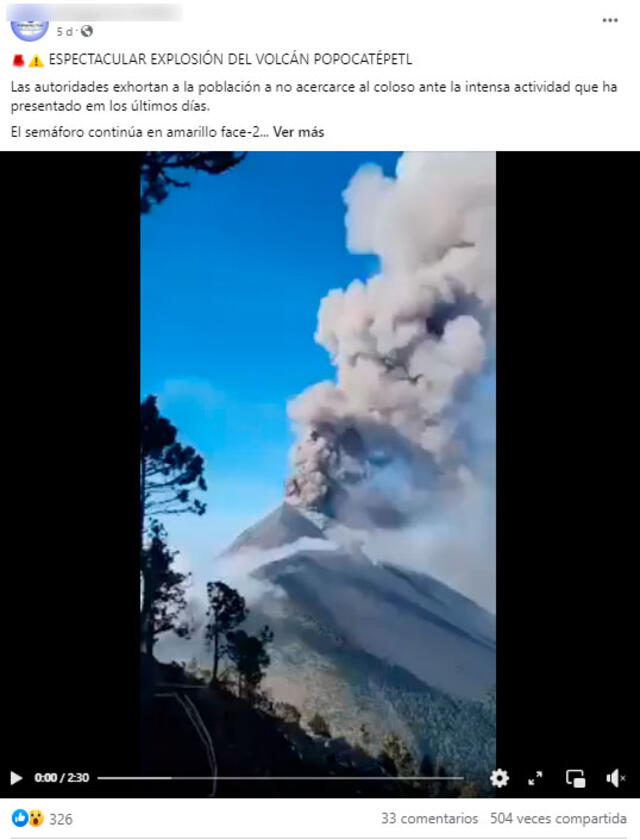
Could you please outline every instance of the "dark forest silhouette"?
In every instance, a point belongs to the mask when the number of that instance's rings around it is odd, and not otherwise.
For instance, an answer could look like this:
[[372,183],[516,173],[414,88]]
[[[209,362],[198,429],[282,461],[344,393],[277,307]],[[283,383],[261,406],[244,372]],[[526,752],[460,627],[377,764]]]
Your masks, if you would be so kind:
[[147,213],[156,205],[162,203],[168,196],[171,188],[185,188],[190,186],[190,180],[184,180],[184,172],[202,172],[213,175],[218,175],[234,167],[244,159],[247,153],[221,152],[145,152],[142,156],[141,168],[140,213]]
[[[319,710],[303,724],[301,712],[292,704],[277,702],[260,689],[270,663],[269,648],[275,637],[267,625],[254,636],[241,627],[249,613],[244,597],[221,580],[207,583],[207,614],[202,633],[212,656],[210,671],[184,663],[160,664],[153,656],[155,642],[162,633],[170,632],[189,638],[195,631],[187,616],[186,590],[190,577],[173,568],[177,552],[170,548],[167,530],[159,517],[205,513],[205,503],[196,495],[206,492],[204,459],[193,448],[180,443],[177,428],[159,412],[156,396],[149,396],[141,403],[140,460],[140,568],[142,592],[140,620],[140,644],[142,660],[142,766],[148,773],[176,772],[180,766],[185,773],[248,776],[353,777],[353,782],[340,787],[339,795],[388,795],[415,796],[476,795],[473,787],[455,790],[445,783],[431,783],[417,778],[433,765],[426,756],[420,765],[398,734],[389,733],[378,756],[370,754],[370,736],[363,724],[358,745],[354,745],[334,734]],[[216,746],[217,766],[202,751],[202,739],[193,737],[194,718]],[[273,790],[290,796],[309,793],[308,782],[299,789]],[[313,794],[337,795],[331,785],[324,791],[314,785]],[[361,778],[378,778],[372,791]],[[242,795],[238,786],[228,794]]]

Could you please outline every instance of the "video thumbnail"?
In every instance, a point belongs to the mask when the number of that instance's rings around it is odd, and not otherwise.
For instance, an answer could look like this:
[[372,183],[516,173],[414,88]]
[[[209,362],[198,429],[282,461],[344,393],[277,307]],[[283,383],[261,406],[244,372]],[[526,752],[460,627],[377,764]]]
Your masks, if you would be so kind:
[[496,162],[491,153],[147,153],[140,165],[141,281],[140,530],[141,770],[144,776],[192,779],[201,795],[492,796],[496,754],[495,385],[496,373]]

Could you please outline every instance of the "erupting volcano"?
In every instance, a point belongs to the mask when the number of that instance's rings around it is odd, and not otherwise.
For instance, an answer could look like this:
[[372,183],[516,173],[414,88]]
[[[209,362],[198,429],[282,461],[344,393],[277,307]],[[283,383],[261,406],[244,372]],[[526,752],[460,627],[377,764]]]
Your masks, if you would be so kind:
[[276,640],[267,682],[275,698],[295,703],[307,716],[320,709],[334,731],[354,739],[364,722],[375,744],[388,732],[399,732],[415,750],[478,779],[494,764],[495,713],[491,697],[495,680],[494,553],[495,423],[493,390],[495,363],[495,156],[490,154],[407,154],[400,159],[394,179],[372,166],[358,170],[345,192],[347,243],[352,252],[377,255],[379,274],[329,293],[320,305],[316,341],[328,350],[336,369],[335,381],[316,383],[290,402],[289,415],[297,433],[283,505],[237,538],[220,559],[228,568],[247,556],[259,592],[252,606],[252,619],[273,626]]

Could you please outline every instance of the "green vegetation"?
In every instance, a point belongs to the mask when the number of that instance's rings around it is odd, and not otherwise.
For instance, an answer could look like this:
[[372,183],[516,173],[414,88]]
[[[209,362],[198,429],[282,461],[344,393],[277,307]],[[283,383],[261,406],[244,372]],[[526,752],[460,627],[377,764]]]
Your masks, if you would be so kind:
[[383,746],[378,759],[389,775],[404,777],[417,775],[418,770],[415,759],[405,743],[400,738],[397,734],[393,733],[385,737],[383,742]]
[[140,569],[144,584],[143,604],[141,610],[141,644],[144,651],[151,654],[158,636],[163,632],[172,631],[182,637],[190,637],[190,628],[188,622],[182,618],[186,605],[185,587],[189,576],[175,571],[173,565],[177,552],[171,551],[166,543],[166,530],[155,520],[150,527],[148,532],[149,540],[141,551]]
[[329,726],[324,718],[320,713],[315,713],[308,723],[309,727],[312,732],[319,737],[326,738],[331,738],[331,733]]
[[[190,182],[182,179],[186,172],[202,172],[212,175],[218,175],[237,165],[247,155],[230,152],[146,152],[142,154],[141,169],[140,196],[140,213],[148,213],[156,205],[162,203],[168,196],[171,188],[185,188],[190,186]],[[176,173],[182,173],[181,180],[176,177]]]
[[237,591],[220,581],[207,583],[207,596],[208,600],[207,621],[205,628],[205,639],[208,647],[213,649],[212,683],[218,680],[219,667],[221,659],[228,651],[227,635],[246,619],[248,612],[244,598]]
[[267,645],[273,641],[273,634],[268,626],[264,626],[257,636],[248,635],[244,630],[230,631],[226,637],[227,641],[226,654],[235,667],[239,697],[251,697],[255,695],[265,674],[265,670],[270,663],[270,658],[266,650]]
[[[187,513],[203,515],[206,505],[193,495],[194,491],[206,491],[207,487],[204,477],[204,459],[191,446],[184,446],[177,440],[177,428],[158,411],[156,396],[148,396],[140,406],[140,530],[141,534],[140,563],[142,598],[140,620],[141,650],[151,656],[159,634],[171,630],[183,637],[189,637],[192,630],[184,616],[187,604],[185,592],[188,576],[175,571],[173,567],[176,552],[169,549],[166,530],[157,517]],[[207,583],[208,612],[204,631],[206,643],[213,651],[211,683],[235,681],[238,696],[255,696],[270,661],[266,648],[273,640],[273,632],[266,625],[256,637],[236,628],[246,619],[248,612],[244,598],[235,590],[220,581]],[[223,678],[218,671],[224,658],[233,669],[233,676],[226,671]]]

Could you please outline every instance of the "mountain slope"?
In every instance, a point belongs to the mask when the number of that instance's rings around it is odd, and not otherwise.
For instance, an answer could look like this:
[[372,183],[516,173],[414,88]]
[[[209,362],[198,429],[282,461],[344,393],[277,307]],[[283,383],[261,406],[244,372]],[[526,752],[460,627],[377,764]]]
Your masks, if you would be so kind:
[[[401,563],[373,563],[360,549],[357,531],[325,515],[283,505],[243,534],[228,548],[226,555],[265,552],[265,561],[251,575],[265,586],[261,595],[252,606],[249,626],[268,623],[276,633],[266,683],[274,698],[297,705],[306,721],[318,711],[328,720],[332,732],[355,743],[361,739],[364,724],[372,752],[379,750],[386,735],[396,733],[408,743],[418,758],[425,756],[482,784],[495,761],[495,710],[489,694],[495,683],[495,618],[476,604],[430,576],[403,569]],[[314,540],[312,549],[302,548],[306,537]]]
[[[495,680],[495,632],[491,616],[472,602],[430,577],[406,571],[389,564],[374,564],[362,554],[351,554],[341,551],[303,551],[260,567],[255,575],[276,585],[287,593],[292,619],[299,613],[312,616],[331,630],[344,646],[358,650],[402,668],[426,684],[461,697],[480,697],[491,688]],[[283,608],[279,598],[264,598],[261,607],[277,615]]]

